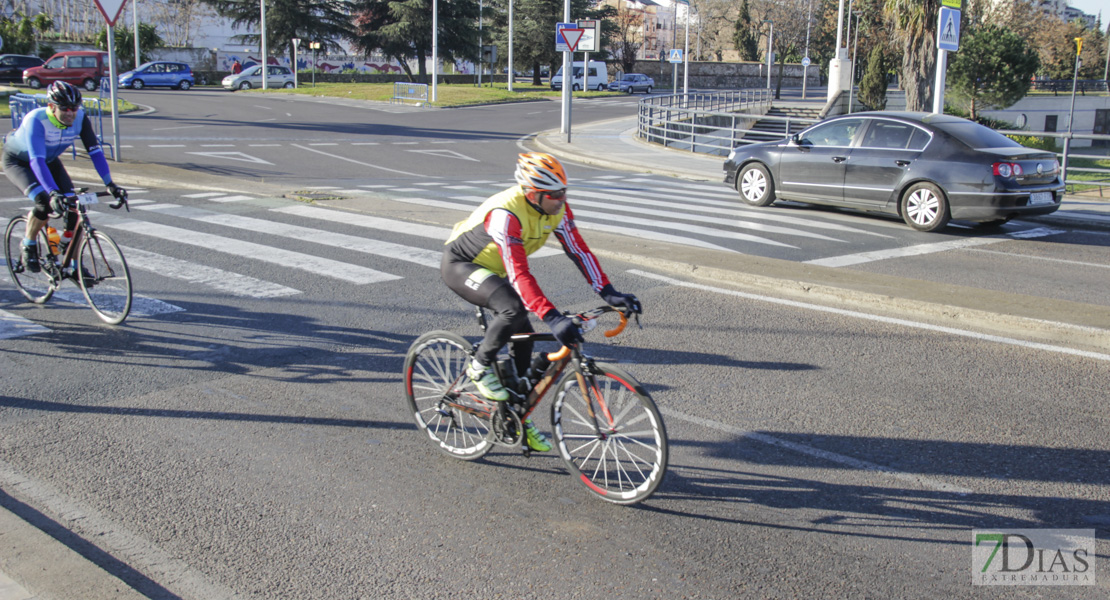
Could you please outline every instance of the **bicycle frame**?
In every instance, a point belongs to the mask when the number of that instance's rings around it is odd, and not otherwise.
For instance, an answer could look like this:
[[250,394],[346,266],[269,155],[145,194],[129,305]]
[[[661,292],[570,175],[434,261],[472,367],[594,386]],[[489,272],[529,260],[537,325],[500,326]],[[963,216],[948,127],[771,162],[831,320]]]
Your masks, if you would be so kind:
[[[611,424],[612,418],[601,394],[590,391],[597,389],[592,374],[592,357],[582,353],[580,345],[563,347],[558,351],[546,354],[549,364],[542,374],[524,394],[510,388],[510,400],[506,402],[483,401],[481,407],[455,401],[461,376],[454,382],[444,400],[453,407],[483,419],[492,421],[498,412],[505,417],[504,412],[516,407],[516,417],[522,421],[528,418],[539,405],[555,382],[559,381],[568,365],[574,369],[577,382],[584,398],[590,398],[587,409],[597,434],[603,436],[606,428],[598,424],[594,404],[598,405],[607,421]],[[607,338],[620,334],[627,325],[627,317],[624,312],[606,306],[607,310],[599,308],[572,317],[588,331],[596,325],[595,319],[606,312],[619,312],[621,323],[615,328],[604,333]],[[556,341],[553,334],[532,332],[512,335],[509,342]],[[512,381],[496,361],[493,365],[501,381]],[[480,307],[475,311],[482,331],[486,328],[484,311]],[[521,445],[526,455],[529,451],[527,445]]]

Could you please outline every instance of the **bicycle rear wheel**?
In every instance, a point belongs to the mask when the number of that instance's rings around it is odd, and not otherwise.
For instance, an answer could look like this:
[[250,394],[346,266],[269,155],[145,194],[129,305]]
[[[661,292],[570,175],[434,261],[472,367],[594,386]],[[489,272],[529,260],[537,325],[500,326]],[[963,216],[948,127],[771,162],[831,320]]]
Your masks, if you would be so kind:
[[[663,421],[652,399],[639,383],[625,372],[611,365],[595,364],[593,376],[596,385],[589,390],[590,399],[584,398],[574,370],[566,374],[557,385],[557,394],[552,407],[552,424],[560,453],[571,473],[599,498],[617,504],[628,505],[640,502],[652,495],[663,479],[668,461],[668,443]],[[595,417],[590,416],[591,401]]]
[[495,406],[481,396],[464,372],[471,358],[471,344],[456,334],[445,331],[432,331],[418,338],[409,349],[404,366],[404,376],[407,398],[417,424],[437,445],[442,451],[455,458],[466,460],[476,460],[488,453],[494,445],[487,439],[490,430],[490,422],[460,409],[450,403],[471,405],[477,410],[494,411]]
[[107,234],[94,230],[82,240],[76,264],[75,276],[81,289],[94,312],[104,321],[109,324],[119,324],[128,316],[132,303],[132,285],[130,273],[120,248]]
[[[24,296],[29,300],[37,304],[42,304],[51,298],[57,286],[49,268],[42,268],[37,274],[24,269],[22,264],[21,247],[25,235],[27,220],[25,216],[12,218],[6,229],[4,238],[6,262],[9,274],[13,282]],[[48,243],[45,233],[46,227],[42,228],[37,236],[38,240],[40,263],[44,263],[46,258]]]

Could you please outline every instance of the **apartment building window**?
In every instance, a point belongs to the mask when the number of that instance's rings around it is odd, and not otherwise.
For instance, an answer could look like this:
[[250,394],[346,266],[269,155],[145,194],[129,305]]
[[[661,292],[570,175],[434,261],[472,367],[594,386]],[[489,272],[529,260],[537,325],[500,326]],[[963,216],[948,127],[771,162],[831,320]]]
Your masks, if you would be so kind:
[[[1097,135],[1110,135],[1110,109],[1096,109],[1093,133]],[[1110,140],[1093,140],[1092,145],[1096,147],[1105,147],[1110,146]]]
[[1045,119],[1045,126],[1044,130],[1047,132],[1056,132],[1058,123],[1058,115],[1048,115]]

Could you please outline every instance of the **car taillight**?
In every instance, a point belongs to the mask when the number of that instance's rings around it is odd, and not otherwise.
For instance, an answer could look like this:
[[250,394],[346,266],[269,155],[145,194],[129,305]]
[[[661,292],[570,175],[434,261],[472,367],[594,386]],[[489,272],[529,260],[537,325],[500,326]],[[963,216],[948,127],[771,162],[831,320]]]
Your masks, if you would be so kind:
[[992,170],[994,175],[1006,178],[1013,177],[1021,177],[1023,174],[1023,170],[1020,164],[1007,162],[997,162],[992,164]]

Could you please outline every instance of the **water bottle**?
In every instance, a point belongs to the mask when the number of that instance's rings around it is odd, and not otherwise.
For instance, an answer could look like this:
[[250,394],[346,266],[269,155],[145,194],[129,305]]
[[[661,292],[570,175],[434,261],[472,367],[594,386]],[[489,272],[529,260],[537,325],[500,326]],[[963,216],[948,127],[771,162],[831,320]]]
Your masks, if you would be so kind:
[[50,251],[53,254],[57,255],[59,252],[59,247],[60,237],[56,229],[48,226],[47,229],[47,235]]
[[64,230],[61,235],[61,239],[59,247],[60,252],[63,253],[65,252],[73,238],[74,232],[73,230]]

